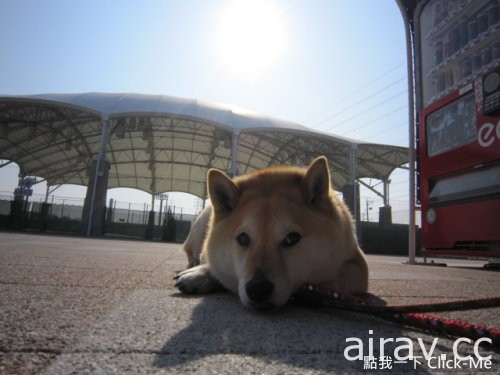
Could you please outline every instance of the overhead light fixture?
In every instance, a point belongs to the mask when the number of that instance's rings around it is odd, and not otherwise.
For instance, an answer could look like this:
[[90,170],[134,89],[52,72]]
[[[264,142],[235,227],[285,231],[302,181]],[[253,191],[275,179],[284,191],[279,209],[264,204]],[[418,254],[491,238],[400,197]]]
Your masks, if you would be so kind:
[[143,129],[142,139],[144,140],[148,140],[152,138],[152,133],[153,135],[152,129],[144,128],[146,129]]
[[122,118],[121,118],[117,120],[117,124],[115,125],[114,132],[117,138],[124,138],[126,129],[125,128],[125,120]]
[[136,118],[134,117],[132,117],[128,119],[128,129],[131,130],[136,130],[137,124]]

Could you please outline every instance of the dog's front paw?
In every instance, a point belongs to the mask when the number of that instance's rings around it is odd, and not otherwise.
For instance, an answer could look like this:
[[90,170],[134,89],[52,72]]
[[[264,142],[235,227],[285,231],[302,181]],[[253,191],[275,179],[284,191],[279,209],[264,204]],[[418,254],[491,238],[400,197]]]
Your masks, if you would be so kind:
[[174,277],[176,281],[175,285],[181,292],[189,294],[202,294],[211,292],[218,288],[219,284],[215,278],[211,274],[207,264],[203,264],[186,270],[181,272]]

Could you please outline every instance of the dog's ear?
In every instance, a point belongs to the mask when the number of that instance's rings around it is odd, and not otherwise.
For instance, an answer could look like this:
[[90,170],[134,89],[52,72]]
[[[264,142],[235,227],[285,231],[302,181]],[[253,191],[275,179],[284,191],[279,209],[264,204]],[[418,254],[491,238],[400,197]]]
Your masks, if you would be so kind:
[[330,177],[327,159],[322,156],[315,159],[309,166],[302,182],[302,192],[304,197],[309,204],[316,205],[321,205],[323,203],[329,202],[330,184]]
[[221,171],[214,169],[210,169],[207,177],[208,185],[208,190],[210,199],[215,212],[229,212],[234,209],[241,195],[241,191],[231,178]]

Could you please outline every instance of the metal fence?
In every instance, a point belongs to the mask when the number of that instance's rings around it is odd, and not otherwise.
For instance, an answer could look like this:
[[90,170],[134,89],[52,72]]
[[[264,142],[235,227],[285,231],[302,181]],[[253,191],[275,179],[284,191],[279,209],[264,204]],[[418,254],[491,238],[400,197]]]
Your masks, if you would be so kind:
[[[110,236],[132,238],[143,238],[174,241],[183,241],[188,233],[192,222],[197,215],[184,214],[183,209],[179,207],[163,205],[154,207],[150,205],[115,201],[111,199],[106,210],[105,226],[103,230],[105,235]],[[76,198],[64,198],[53,196],[49,197],[46,204],[44,198],[36,197],[31,200],[16,201],[13,195],[0,194],[0,227],[18,230],[34,230],[70,233],[81,233],[81,222],[84,200]],[[153,226],[148,225],[151,209],[155,209]],[[18,206],[16,214],[12,215],[14,205]]]
[[[108,203],[108,209],[107,218],[108,222],[136,224],[147,224],[149,219],[149,213],[152,209],[151,204],[143,204],[122,202],[111,199]],[[196,215],[190,214],[183,214],[183,207],[155,205],[154,210],[154,225],[163,225],[169,214],[177,221],[193,221]]]

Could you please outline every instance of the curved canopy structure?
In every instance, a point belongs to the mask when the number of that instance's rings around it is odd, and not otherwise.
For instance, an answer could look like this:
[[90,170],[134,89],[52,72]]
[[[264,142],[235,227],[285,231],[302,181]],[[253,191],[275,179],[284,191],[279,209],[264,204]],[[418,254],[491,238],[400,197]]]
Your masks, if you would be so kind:
[[130,187],[154,194],[169,191],[187,192],[203,198],[206,193],[206,175],[209,168],[218,168],[233,173],[242,174],[276,164],[289,164],[306,165],[317,155],[324,155],[329,159],[334,185],[338,189],[355,178],[371,178],[386,180],[394,169],[408,162],[408,149],[401,147],[361,142],[324,133],[293,123],[269,117],[228,105],[219,105],[201,101],[158,95],[94,93],[78,94],[49,94],[26,96],[0,96],[0,158],[18,162],[22,174],[40,176],[47,180],[48,185],[67,184],[88,185],[90,166],[93,158],[102,151],[110,164],[108,187]]

